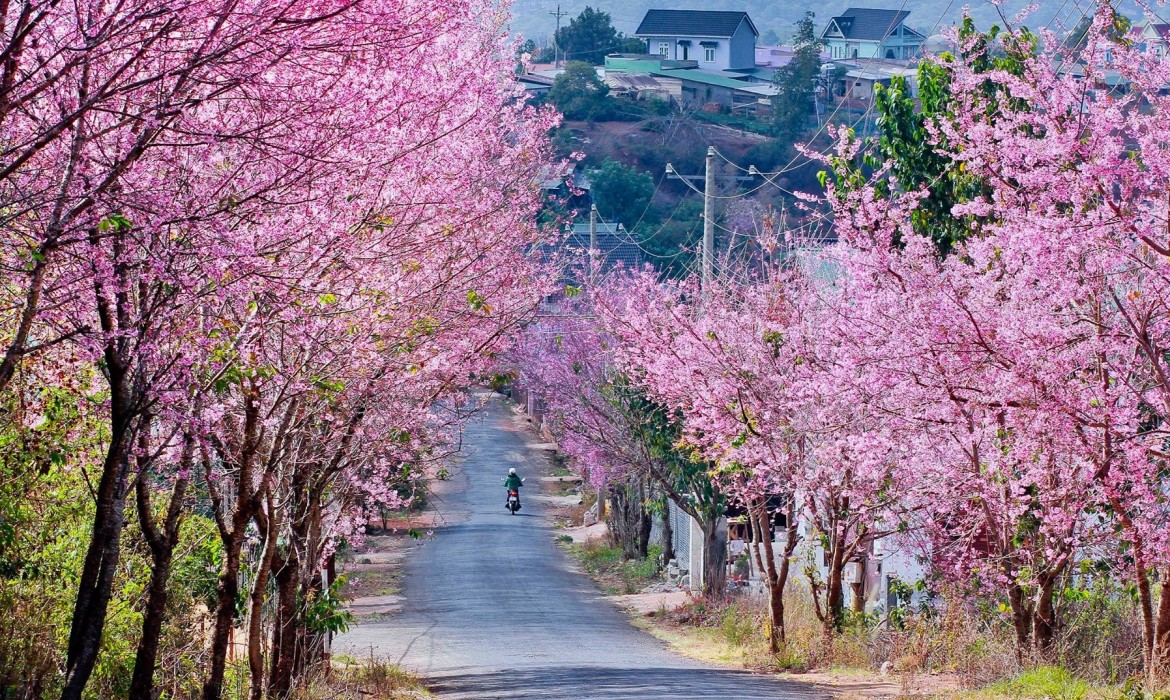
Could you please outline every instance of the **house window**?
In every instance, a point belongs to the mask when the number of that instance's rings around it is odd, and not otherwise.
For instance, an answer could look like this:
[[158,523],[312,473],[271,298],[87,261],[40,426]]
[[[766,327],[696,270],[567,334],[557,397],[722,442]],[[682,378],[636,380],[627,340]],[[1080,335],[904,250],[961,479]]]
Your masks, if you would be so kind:
[[658,54],[663,57],[668,57],[670,50],[670,42],[658,42]]
[[715,62],[715,48],[711,47],[704,47],[704,61],[710,63]]

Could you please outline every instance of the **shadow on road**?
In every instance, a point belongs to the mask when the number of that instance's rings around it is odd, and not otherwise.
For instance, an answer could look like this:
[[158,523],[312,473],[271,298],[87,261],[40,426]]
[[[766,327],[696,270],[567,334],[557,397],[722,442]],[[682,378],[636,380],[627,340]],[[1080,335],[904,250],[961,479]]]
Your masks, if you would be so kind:
[[805,685],[780,683],[774,678],[733,670],[631,667],[625,668],[581,666],[543,666],[538,668],[482,673],[442,675],[432,687],[446,698],[574,698],[587,697],[591,700],[687,700],[733,698],[737,700],[789,698],[811,699],[825,697]]

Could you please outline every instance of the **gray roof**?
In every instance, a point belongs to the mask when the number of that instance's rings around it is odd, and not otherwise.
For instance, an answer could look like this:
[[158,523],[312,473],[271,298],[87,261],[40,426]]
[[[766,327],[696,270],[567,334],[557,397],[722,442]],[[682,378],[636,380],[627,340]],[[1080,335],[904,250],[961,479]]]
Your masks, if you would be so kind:
[[754,35],[760,35],[745,11],[710,11],[649,9],[635,33],[636,36],[697,36],[723,38],[731,38],[745,19]]
[[830,21],[836,24],[845,38],[857,40],[870,40],[881,41],[894,31],[906,18],[910,13],[906,11],[883,9],[850,8]]
[[[597,248],[602,271],[607,271],[618,265],[626,269],[637,269],[643,262],[643,255],[633,236],[618,224],[597,222]],[[573,267],[585,264],[585,254],[589,247],[589,224],[574,223],[565,240],[565,246],[576,253]]]

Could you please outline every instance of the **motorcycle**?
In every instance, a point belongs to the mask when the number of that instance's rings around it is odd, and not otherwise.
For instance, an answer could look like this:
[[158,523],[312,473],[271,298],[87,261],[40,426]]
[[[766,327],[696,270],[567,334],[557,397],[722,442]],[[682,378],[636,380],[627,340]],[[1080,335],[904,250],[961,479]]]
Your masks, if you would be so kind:
[[506,506],[513,516],[521,507],[519,497],[518,489],[509,489],[508,492],[507,502]]

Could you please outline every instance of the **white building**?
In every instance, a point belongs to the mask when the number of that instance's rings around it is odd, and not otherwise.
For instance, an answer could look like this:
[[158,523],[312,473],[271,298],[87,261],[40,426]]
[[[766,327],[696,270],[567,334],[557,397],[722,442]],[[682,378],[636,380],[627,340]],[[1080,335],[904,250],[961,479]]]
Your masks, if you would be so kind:
[[647,42],[649,53],[670,60],[695,60],[700,69],[719,71],[740,69],[747,70],[755,68],[755,42],[759,34],[746,12],[650,9],[646,14],[634,35]]
[[907,11],[880,9],[851,8],[831,19],[820,37],[832,59],[873,59],[909,60],[918,56],[925,38],[922,34],[906,26]]

